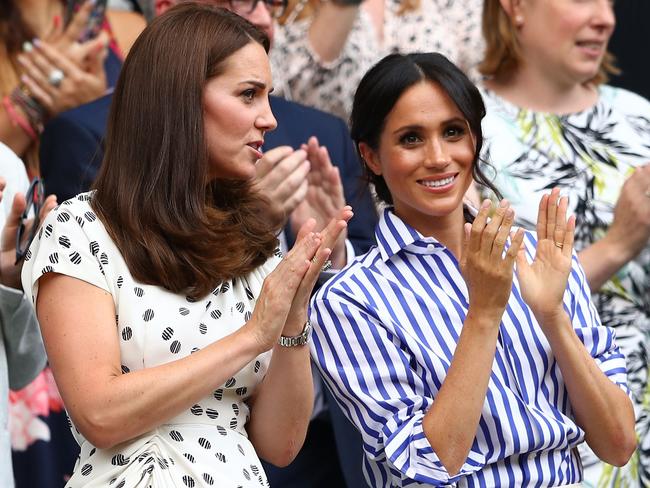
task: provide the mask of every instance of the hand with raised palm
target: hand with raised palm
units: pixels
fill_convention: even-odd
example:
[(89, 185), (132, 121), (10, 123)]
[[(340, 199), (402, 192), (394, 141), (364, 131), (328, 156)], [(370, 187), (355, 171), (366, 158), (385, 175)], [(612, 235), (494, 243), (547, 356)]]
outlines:
[(524, 248), (520, 249), (517, 257), (516, 270), (520, 285), (523, 299), (531, 309), (542, 327), (547, 323), (556, 323), (553, 319), (563, 313), (563, 298), (571, 268), (575, 226), (575, 216), (571, 216), (567, 221), (567, 215), (568, 197), (560, 197), (560, 190), (556, 187), (551, 193), (543, 196), (539, 205), (537, 224), (537, 244), (535, 257), (531, 264), (527, 260)]

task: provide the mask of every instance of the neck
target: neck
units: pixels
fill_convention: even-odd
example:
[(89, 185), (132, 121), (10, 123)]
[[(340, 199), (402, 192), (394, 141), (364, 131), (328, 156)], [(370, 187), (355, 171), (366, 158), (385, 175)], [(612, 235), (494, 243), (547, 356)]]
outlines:
[(573, 80), (568, 76), (564, 78), (557, 75), (550, 70), (536, 67), (530, 64), (525, 64), (516, 71), (511, 77), (506, 80), (495, 78), (486, 82), (486, 86), (498, 95), (517, 106), (531, 110), (559, 114), (567, 114), (582, 111), (592, 106), (597, 102), (598, 96), (597, 89), (588, 82), (581, 83)]
[[(407, 221), (407, 223), (413, 227), (425, 237), (433, 237), (450, 251), (459, 260), (460, 260), (464, 239), (464, 221), (463, 207), (461, 206), (452, 213), (442, 217), (429, 217), (426, 221), (418, 222), (413, 222)], [(402, 218), (397, 210), (396, 214)]]
[(44, 37), (51, 32), (54, 26), (54, 17), (59, 15), (61, 23), (63, 20), (64, 8), (61, 0), (21, 0), (19, 7), (24, 21), (35, 34), (39, 38)]

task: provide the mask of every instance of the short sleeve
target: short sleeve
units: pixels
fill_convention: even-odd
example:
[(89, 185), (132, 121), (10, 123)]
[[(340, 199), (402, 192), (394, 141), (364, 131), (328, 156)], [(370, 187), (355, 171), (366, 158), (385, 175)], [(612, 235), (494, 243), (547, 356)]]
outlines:
[(21, 277), (24, 290), (33, 303), (35, 304), (38, 291), (38, 281), (45, 273), (58, 273), (82, 280), (109, 292), (111, 291), (98, 255), (99, 243), (89, 237), (87, 227), (101, 225), (97, 216), (82, 196), (65, 202), (50, 212), (37, 234), (26, 255)]

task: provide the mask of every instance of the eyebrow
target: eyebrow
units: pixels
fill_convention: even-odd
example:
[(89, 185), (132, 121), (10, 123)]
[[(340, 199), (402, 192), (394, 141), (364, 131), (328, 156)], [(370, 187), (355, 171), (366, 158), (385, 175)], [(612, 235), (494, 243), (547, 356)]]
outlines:
[[(410, 131), (415, 131), (422, 130), (425, 126), (418, 124), (411, 124), (413, 125), (408, 125), (400, 127), (392, 132), (393, 134), (397, 134), (401, 132)], [(463, 118), (457, 117), (453, 117), (443, 121), (440, 125), (448, 125), (454, 123), (459, 123), (464, 125), (468, 125), (468, 122)]]
[(246, 80), (239, 83), (240, 85), (243, 84), (251, 84), (261, 89), (265, 89), (267, 85), (264, 82), (256, 80)]

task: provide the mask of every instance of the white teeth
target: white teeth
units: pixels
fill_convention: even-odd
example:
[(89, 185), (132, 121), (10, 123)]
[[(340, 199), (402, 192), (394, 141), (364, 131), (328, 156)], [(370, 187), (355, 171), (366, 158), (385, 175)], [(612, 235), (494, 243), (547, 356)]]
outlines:
[(432, 181), (433, 180), (421, 180), (420, 183), (424, 186), (436, 188), (437, 187), (442, 187), (452, 183), (455, 177), (454, 176), (450, 176), (450, 177), (444, 179)]

